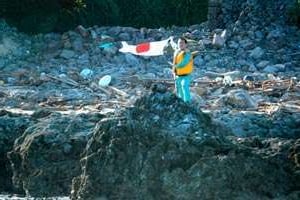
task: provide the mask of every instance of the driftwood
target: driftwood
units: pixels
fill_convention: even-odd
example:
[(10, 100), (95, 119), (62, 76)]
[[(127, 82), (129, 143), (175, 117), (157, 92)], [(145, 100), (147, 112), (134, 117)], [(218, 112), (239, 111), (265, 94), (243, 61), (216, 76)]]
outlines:
[[(135, 76), (130, 76), (132, 77), (123, 77), (124, 80), (125, 78), (128, 82), (136, 84), (138, 82), (140, 84), (149, 84), (158, 82), (168, 84), (174, 85), (174, 79), (168, 78), (151, 78)], [(221, 82), (213, 80), (206, 80), (200, 79), (196, 79), (192, 81), (192, 84), (196, 85), (200, 84), (207, 85), (216, 85), (221, 83)]]
[(277, 89), (283, 89), (288, 91), (293, 88), (296, 84), (294, 79), (286, 79), (284, 80), (267, 80), (262, 82), (262, 89), (265, 90), (272, 89), (270, 90)]
[(279, 111), (290, 113), (300, 113), (300, 101), (298, 100), (296, 101), (291, 101), (279, 103), (277, 103), (263, 102), (259, 103), (258, 110), (264, 112), (268, 114), (272, 114)]
[[(295, 88), (300, 88), (300, 85), (297, 85), (295, 79), (291, 78), (292, 79), (278, 80), (252, 81), (253, 88), (247, 87), (255, 93), (259, 92), (275, 96), (279, 93), (281, 97), (283, 94), (292, 90), (296, 91)], [(300, 101), (296, 101), (280, 102), (277, 103), (261, 102), (258, 107), (258, 111), (261, 111), (270, 114), (280, 111), (292, 113), (300, 112)], [(129, 96), (127, 93), (113, 86), (100, 87), (97, 83), (93, 89), (89, 87), (83, 86), (71, 79), (67, 78), (62, 78), (50, 75), (46, 76), (50, 78), (76, 87), (82, 87), (90, 92), (95, 93), (94, 88), (98, 89), (108, 95), (115, 94), (125, 98)], [(139, 76), (132, 76), (128, 77), (120, 77), (120, 79), (126, 79), (129, 83), (140, 84), (151, 84), (159, 82), (169, 85), (174, 85), (174, 79), (168, 78), (150, 78)], [(217, 88), (225, 86), (222, 81), (213, 80), (207, 79), (199, 79), (192, 80), (191, 87), (210, 87)], [(215, 77), (236, 76), (240, 74), (237, 70), (232, 72), (222, 73), (211, 72), (207, 72), (206, 75), (210, 77)], [(232, 81), (232, 87), (245, 87), (245, 81), (241, 80)], [(119, 101), (111, 101), (107, 102), (102, 102), (108, 104), (112, 103), (113, 104), (125, 105), (127, 104)], [(57, 100), (53, 103), (63, 103)]]
[(112, 90), (119, 95), (123, 97), (125, 97), (130, 96), (125, 92), (112, 86), (108, 86), (108, 88)]
[(235, 71), (223, 73), (220, 73), (208, 71), (206, 72), (205, 72), (204, 76), (206, 76), (212, 78), (222, 77), (223, 79), (225, 76), (229, 76), (234, 78), (235, 77), (240, 75), (240, 71)]
[(103, 87), (99, 86), (97, 86), (97, 89), (101, 90), (103, 92), (108, 95), (111, 95), (111, 92), (110, 92)]
[(45, 75), (45, 76), (52, 79), (68, 84), (73, 86), (78, 87), (79, 85), (80, 84), (75, 81), (69, 78), (65, 77), (64, 78), (58, 77), (48, 74)]
[(271, 115), (272, 114), (280, 110), (280, 104), (278, 103), (263, 102), (259, 102), (261, 103), (258, 103), (258, 111), (260, 111)]
[(282, 103), (282, 105), (281, 109), (286, 112), (293, 113), (300, 113), (300, 101), (298, 100), (296, 101), (290, 101)]
[(99, 106), (105, 106), (105, 104), (112, 105), (129, 106), (127, 104), (129, 103), (121, 101), (114, 100), (110, 100), (108, 101), (101, 101), (101, 105), (100, 103)]
[[(64, 78), (58, 77), (52, 75), (46, 74), (46, 77), (62, 82), (68, 84), (72, 86), (79, 87), (80, 87), (93, 93), (98, 96), (93, 89), (87, 86), (80, 85), (80, 84), (73, 80), (69, 78), (65, 77)], [(123, 97), (127, 97), (128, 95), (127, 93), (123, 91), (112, 86), (104, 87), (102, 87), (98, 85), (95, 87), (94, 88), (98, 89), (103, 92), (109, 96), (113, 93), (115, 93)]]
[[(72, 86), (79, 87), (80, 87), (93, 93), (97, 96), (100, 96), (98, 95), (97, 95), (93, 89), (89, 87), (81, 85), (77, 82), (72, 79), (65, 77), (63, 78), (47, 74), (45, 76), (52, 79), (65, 83)], [(101, 90), (103, 92), (108, 95), (112, 95), (110, 94), (112, 93), (102, 87), (98, 86), (97, 89)]]

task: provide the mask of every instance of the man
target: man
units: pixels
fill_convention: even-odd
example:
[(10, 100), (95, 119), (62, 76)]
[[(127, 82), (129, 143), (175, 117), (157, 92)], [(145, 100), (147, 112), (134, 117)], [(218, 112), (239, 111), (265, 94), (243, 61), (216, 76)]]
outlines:
[(177, 44), (178, 49), (174, 52), (173, 63), (173, 71), (175, 75), (175, 84), (177, 96), (182, 99), (183, 99), (184, 102), (190, 102), (191, 100), (190, 90), (191, 74), (193, 70), (193, 57), (191, 53), (187, 48), (187, 41), (184, 37), (180, 37), (178, 41), (178, 46)]

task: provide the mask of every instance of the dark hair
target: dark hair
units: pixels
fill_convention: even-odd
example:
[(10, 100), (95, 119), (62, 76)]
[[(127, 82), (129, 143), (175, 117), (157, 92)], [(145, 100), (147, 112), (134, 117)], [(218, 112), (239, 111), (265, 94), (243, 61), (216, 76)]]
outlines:
[(187, 39), (184, 37), (182, 36), (178, 39), (183, 40), (187, 45)]

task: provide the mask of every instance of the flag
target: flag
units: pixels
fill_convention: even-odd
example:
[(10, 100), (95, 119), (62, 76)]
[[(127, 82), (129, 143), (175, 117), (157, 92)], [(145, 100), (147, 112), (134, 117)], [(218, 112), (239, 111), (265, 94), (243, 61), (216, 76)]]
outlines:
[(163, 55), (164, 53), (164, 48), (169, 44), (167, 43), (171, 42), (172, 37), (169, 38), (165, 40), (150, 42), (141, 43), (136, 45), (130, 45), (126, 42), (124, 41), (120, 42), (122, 43), (122, 47), (118, 50), (121, 52), (126, 53), (131, 53), (136, 55), (145, 56), (156, 56)]

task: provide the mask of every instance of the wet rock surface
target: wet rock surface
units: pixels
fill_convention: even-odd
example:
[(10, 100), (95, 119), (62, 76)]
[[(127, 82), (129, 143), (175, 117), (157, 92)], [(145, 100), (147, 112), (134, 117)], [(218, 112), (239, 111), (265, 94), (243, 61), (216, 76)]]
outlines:
[(96, 114), (88, 116), (84, 114), (66, 116), (56, 113), (49, 114), (46, 116), (39, 110), (39, 114), (35, 113), (31, 116), (39, 117), (32, 126), (28, 127), (24, 133), (15, 140), (12, 150), (8, 152), (8, 157), (11, 163), (13, 173), (12, 180), (15, 187), (24, 192), (29, 196), (42, 197), (68, 195), (71, 188), (72, 178), (80, 174), (80, 167), (79, 163), (80, 155), (85, 146), (91, 131), (101, 116)]

